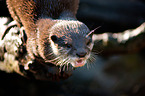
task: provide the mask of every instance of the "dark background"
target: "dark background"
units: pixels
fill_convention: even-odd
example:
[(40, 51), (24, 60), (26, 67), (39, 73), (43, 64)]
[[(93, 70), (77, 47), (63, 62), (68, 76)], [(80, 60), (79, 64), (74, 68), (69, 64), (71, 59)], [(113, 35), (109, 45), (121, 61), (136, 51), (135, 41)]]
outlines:
[[(107, 58), (100, 57), (96, 60), (96, 64), (90, 66), (90, 68), (86, 68), (86, 66), (81, 68), (77, 68), (69, 79), (56, 82), (45, 81), (31, 80), (28, 78), (23, 77), (15, 73), (11, 73), (11, 74), (0, 71), (0, 96), (6, 96), (10, 95), (21, 96), (114, 96), (118, 95), (131, 96), (145, 96), (145, 71), (144, 50), (138, 53), (134, 53), (126, 55), (119, 55), (111, 56)], [(137, 27), (145, 21), (145, 2), (142, 0), (80, 0), (80, 5), (77, 16), (78, 19), (86, 24), (91, 30), (99, 26), (103, 26), (95, 32), (97, 33), (110, 32), (121, 32), (128, 29), (132, 29)], [(1, 11), (0, 13), (0, 17), (6, 16), (10, 17), (6, 4), (5, 0), (0, 0), (0, 7)]]

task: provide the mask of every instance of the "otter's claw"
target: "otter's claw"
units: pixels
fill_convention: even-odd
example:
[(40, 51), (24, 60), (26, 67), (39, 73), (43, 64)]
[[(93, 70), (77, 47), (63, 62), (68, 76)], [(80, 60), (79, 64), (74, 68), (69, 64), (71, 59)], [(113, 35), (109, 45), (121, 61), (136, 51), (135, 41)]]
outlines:
[(24, 65), (24, 69), (27, 70), (29, 70), (29, 64), (32, 64), (33, 62), (34, 61), (30, 61), (28, 62)]

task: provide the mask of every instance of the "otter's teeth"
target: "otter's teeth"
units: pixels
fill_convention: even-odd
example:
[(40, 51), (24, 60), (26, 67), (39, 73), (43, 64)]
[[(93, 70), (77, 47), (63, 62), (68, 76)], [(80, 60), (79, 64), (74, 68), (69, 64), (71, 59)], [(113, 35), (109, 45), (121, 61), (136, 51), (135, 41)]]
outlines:
[(85, 65), (85, 60), (81, 59), (80, 59), (76, 61), (74, 65), (73, 63), (73, 67), (81, 67)]

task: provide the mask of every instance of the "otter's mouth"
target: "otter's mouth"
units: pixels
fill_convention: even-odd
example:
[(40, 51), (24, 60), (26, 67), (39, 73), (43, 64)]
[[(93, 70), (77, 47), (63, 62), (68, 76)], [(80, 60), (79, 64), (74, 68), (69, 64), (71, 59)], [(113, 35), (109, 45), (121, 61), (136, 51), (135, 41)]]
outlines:
[(74, 62), (75, 63), (71, 65), (74, 67), (81, 67), (85, 65), (86, 61), (85, 59), (78, 59)]

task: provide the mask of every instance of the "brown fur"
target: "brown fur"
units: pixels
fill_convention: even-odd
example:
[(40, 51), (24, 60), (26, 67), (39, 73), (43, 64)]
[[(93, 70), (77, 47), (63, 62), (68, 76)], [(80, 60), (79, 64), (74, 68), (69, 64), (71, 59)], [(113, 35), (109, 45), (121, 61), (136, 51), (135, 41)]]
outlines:
[(49, 18), (47, 17), (54, 18), (59, 18), (60, 14), (66, 11), (67, 12), (71, 12), (73, 17), (75, 17), (75, 16), (77, 12), (79, 0), (7, 0), (7, 3), (9, 11), (11, 15), (14, 20), (18, 21), (20, 27), (21, 23), (25, 28), (27, 36), (30, 37), (30, 32), (31, 34), (31, 35), (35, 35), (35, 31), (37, 27), (36, 22), (38, 19), (43, 18)]
[(90, 40), (91, 38), (92, 37), (87, 35), (91, 32), (90, 31), (86, 25), (81, 22), (78, 21), (75, 16), (77, 12), (79, 0), (7, 0), (7, 5), (13, 19), (17, 21), (19, 27), (24, 26), (26, 32), (27, 38), (28, 36), (26, 45), (28, 54), (28, 56), (25, 56), (29, 59), (26, 62), (26, 68), (28, 64), (28, 63), (35, 59), (35, 57), (40, 57), (44, 59), (44, 61), (53, 63), (54, 64), (62, 66), (66, 64), (68, 66), (69, 62), (70, 63), (75, 67), (79, 67), (84, 65), (87, 61), (87, 60), (90, 56), (93, 44), (92, 40)]
[[(79, 0), (7, 0), (7, 3), (9, 11), (13, 19), (17, 21), (18, 22), (18, 26), (21, 27), (21, 25), (23, 25), (25, 29), (27, 37), (28, 37), (27, 43), (31, 43), (29, 44), (27, 44), (27, 50), (30, 56), (33, 57), (33, 54), (37, 55), (38, 51), (37, 53), (36, 47), (37, 47), (36, 40), (37, 35), (36, 31), (39, 26), (41, 30), (42, 29), (44, 29), (44, 26), (46, 27), (47, 26), (51, 27), (53, 22), (54, 25), (54, 22), (50, 20), (48, 18), (54, 18), (55, 19), (60, 17), (63, 12), (65, 16), (69, 16), (70, 17), (75, 18), (75, 16), (77, 12)], [(37, 38), (42, 40), (40, 41), (43, 42), (43, 38), (46, 39), (45, 38), (47, 37), (44, 35), (44, 38), (43, 35), (41, 38)], [(43, 49), (45, 49), (42, 47), (38, 49), (41, 51)], [(46, 18), (48, 19), (46, 20), (42, 18)], [(43, 33), (44, 32), (44, 30), (41, 32)], [(36, 23), (39, 22), (39, 24)], [(47, 23), (47, 25), (45, 25), (45, 24)], [(37, 42), (39, 44), (40, 42)], [(48, 22), (46, 22), (47, 20)], [(41, 28), (42, 26), (43, 28)], [(40, 53), (42, 52), (38, 52)]]

